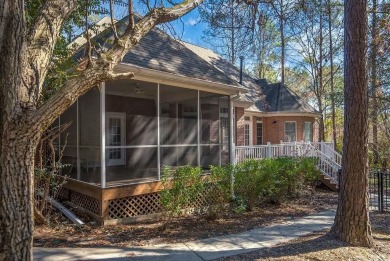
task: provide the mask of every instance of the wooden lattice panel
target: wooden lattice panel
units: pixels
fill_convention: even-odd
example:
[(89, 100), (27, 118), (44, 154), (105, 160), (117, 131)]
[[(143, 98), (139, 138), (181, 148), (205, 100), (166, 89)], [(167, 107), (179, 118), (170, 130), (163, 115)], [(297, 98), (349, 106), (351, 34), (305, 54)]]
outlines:
[(111, 200), (109, 202), (109, 219), (115, 219), (145, 215), (147, 215), (162, 212), (162, 207), (160, 202), (160, 198), (161, 198), (159, 193), (151, 193), (147, 194), (129, 197)]
[(99, 215), (100, 213), (100, 207), (99, 200), (91, 197), (74, 191), (70, 191), (70, 201), (76, 205), (77, 205), (91, 212)]
[(69, 190), (67, 188), (61, 187), (59, 190), (57, 197), (57, 198), (62, 199), (68, 199), (69, 197)]

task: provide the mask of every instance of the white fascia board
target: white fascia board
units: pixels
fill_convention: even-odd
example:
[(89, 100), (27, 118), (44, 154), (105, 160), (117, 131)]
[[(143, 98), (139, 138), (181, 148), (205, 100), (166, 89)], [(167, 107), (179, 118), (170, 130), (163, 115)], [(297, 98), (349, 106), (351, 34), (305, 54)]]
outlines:
[(310, 117), (319, 118), (321, 114), (313, 112), (309, 112), (291, 111), (285, 111), (269, 112), (265, 112), (249, 110), (245, 110), (245, 112), (246, 114), (260, 117), (269, 117), (288, 116), (308, 117)]
[(243, 93), (247, 92), (247, 88), (236, 86), (213, 82), (174, 74), (146, 68), (137, 66), (130, 64), (122, 63), (115, 67), (115, 71), (120, 72), (134, 72), (134, 76), (132, 79), (174, 86), (179, 87), (192, 89), (226, 95), (233, 95), (239, 93)]

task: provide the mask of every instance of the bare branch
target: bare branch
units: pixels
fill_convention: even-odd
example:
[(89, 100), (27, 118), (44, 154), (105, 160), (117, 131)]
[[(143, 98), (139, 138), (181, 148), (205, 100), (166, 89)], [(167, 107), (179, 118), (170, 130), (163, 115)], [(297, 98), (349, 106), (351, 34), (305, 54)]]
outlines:
[(92, 63), (92, 45), (89, 32), (88, 18), (89, 12), (88, 10), (89, 6), (89, 0), (86, 0), (85, 11), (85, 35), (87, 43), (86, 44), (85, 51), (85, 55), (87, 58), (87, 62), (86, 67), (89, 67)]
[(114, 44), (112, 48), (106, 52), (105, 56), (110, 58), (112, 62), (112, 67), (120, 63), (126, 53), (135, 45), (141, 40), (143, 36), (147, 34), (153, 27), (159, 24), (173, 21), (189, 12), (199, 5), (204, 0), (184, 0), (184, 1), (172, 7), (168, 8), (163, 7), (159, 8), (155, 8), (150, 11), (135, 25), (133, 29), (129, 29), (129, 24), (123, 36), (119, 39), (118, 43)]
[(110, 13), (111, 25), (114, 35), (115, 41), (118, 41), (119, 40), (117, 32), (116, 26), (114, 22), (114, 15), (113, 0), (110, 0)]
[(28, 39), (29, 65), (33, 71), (34, 77), (31, 92), (33, 92), (35, 96), (35, 100), (39, 99), (42, 90), (42, 86), (48, 70), (50, 62), (57, 39), (60, 33), (61, 28), (64, 21), (72, 12), (75, 9), (77, 0), (52, 0), (45, 2), (40, 11), (40, 13), (34, 22), (28, 34)]
[(128, 30), (133, 30), (134, 26), (134, 15), (133, 4), (133, 0), (128, 0), (128, 7), (129, 17), (129, 21)]
[(119, 38), (118, 42), (113, 44), (113, 47), (106, 52), (101, 54), (101, 57), (97, 61), (92, 61), (91, 65), (84, 70), (76, 77), (67, 81), (63, 87), (46, 101), (43, 105), (30, 115), (29, 119), (32, 126), (40, 126), (40, 128), (45, 129), (49, 127), (51, 123), (81, 96), (98, 84), (105, 81), (110, 80), (133, 77), (133, 73), (128, 73), (118, 74), (114, 73), (114, 67), (120, 63), (126, 53), (140, 41), (142, 37), (148, 33), (153, 27), (159, 24), (172, 21), (187, 13), (199, 5), (204, 0), (184, 0), (183, 2), (172, 7), (168, 8), (156, 8), (148, 13), (136, 24), (132, 30), (126, 30), (124, 35)]

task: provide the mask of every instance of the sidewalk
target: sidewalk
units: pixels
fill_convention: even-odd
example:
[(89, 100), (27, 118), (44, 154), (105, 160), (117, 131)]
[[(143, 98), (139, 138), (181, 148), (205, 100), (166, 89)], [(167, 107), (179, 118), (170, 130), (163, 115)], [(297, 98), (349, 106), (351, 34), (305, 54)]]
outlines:
[(195, 261), (208, 260), (240, 254), (278, 245), (307, 234), (325, 229), (330, 228), (333, 223), (335, 211), (328, 211), (282, 223), (273, 225), (236, 234), (181, 243), (171, 244), (162, 244), (150, 246), (132, 247), (113, 247), (91, 248), (34, 248), (34, 260), (56, 261), (75, 260), (108, 260), (112, 261), (117, 260), (154, 260)]

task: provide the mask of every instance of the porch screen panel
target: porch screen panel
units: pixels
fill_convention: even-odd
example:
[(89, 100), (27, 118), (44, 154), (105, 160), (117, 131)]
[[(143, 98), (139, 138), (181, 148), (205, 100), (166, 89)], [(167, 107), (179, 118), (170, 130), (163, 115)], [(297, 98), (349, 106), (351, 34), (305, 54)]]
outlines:
[(79, 179), (85, 182), (92, 183), (98, 185), (101, 183), (101, 150), (100, 139), (101, 135), (100, 120), (100, 92), (99, 88), (94, 88), (81, 97), (78, 102), (79, 138), (79, 148), (80, 170)]
[(163, 85), (160, 85), (160, 166), (165, 167), (163, 166), (171, 167), (188, 165), (197, 166), (198, 164), (197, 152), (198, 140), (197, 122), (198, 112), (198, 92), (195, 90), (186, 89)]
[(132, 183), (139, 183), (158, 179), (157, 160), (158, 162), (157, 151), (158, 146), (157, 141), (158, 130), (157, 125), (157, 84), (147, 82), (131, 80), (119, 80), (121, 81), (106, 82), (105, 113), (106, 120), (105, 125), (105, 135), (106, 149), (105, 153), (106, 161), (106, 178), (107, 186), (113, 186)]
[(77, 179), (77, 103), (75, 103), (71, 106), (60, 116), (59, 121), (61, 125), (69, 123), (71, 125), (61, 133), (59, 139), (60, 149), (58, 152), (59, 155), (61, 151), (62, 157), (61, 161), (64, 166), (60, 171), (60, 173), (74, 179)]
[(228, 126), (228, 118), (226, 119), (228, 115), (228, 101), (226, 96), (205, 92), (200, 92), (200, 147), (201, 157), (200, 162), (202, 169), (209, 169), (211, 165), (220, 165), (229, 157), (227, 146), (224, 149), (224, 144), (228, 143), (228, 132), (227, 134)]

